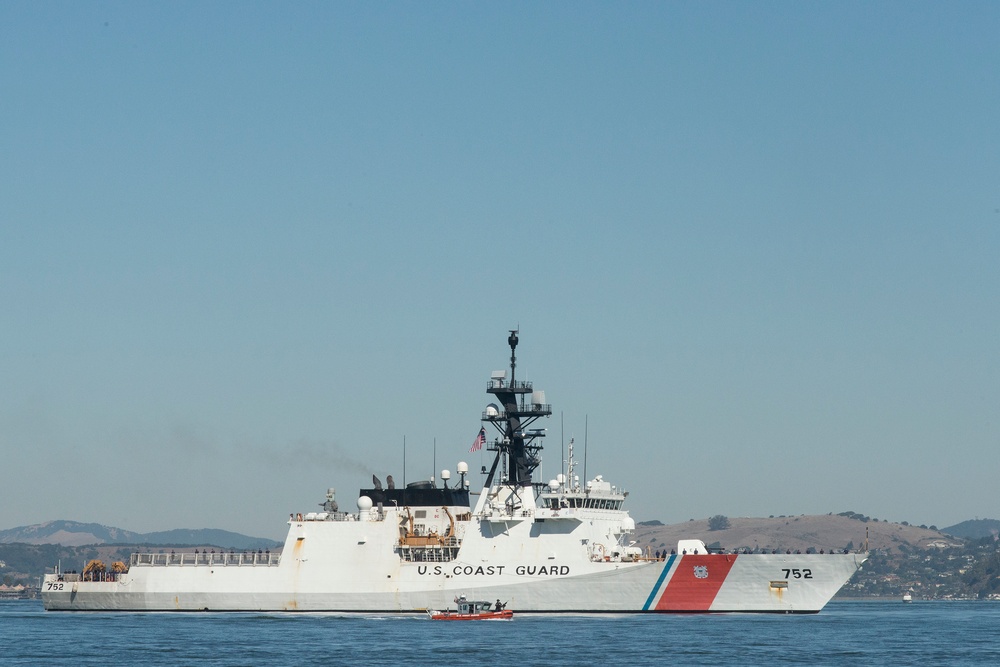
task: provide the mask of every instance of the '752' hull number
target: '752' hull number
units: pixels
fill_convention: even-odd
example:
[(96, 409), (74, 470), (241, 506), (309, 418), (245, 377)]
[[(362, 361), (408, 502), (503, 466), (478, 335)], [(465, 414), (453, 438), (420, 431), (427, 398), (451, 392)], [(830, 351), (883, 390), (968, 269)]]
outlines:
[(782, 570), (786, 579), (789, 577), (799, 579), (799, 578), (808, 579), (814, 578), (810, 568), (798, 569), (799, 568), (791, 569), (786, 568)]

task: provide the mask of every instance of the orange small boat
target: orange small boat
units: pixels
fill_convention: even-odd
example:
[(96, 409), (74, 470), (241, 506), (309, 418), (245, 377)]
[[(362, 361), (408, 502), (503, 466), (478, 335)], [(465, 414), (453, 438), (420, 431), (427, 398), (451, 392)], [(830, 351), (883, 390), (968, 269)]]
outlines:
[(498, 599), (495, 604), (485, 601), (469, 601), (463, 595), (455, 599), (458, 611), (444, 610), (446, 611), (428, 610), (428, 614), (432, 620), (511, 620), (514, 612), (506, 609), (506, 603), (501, 603)]

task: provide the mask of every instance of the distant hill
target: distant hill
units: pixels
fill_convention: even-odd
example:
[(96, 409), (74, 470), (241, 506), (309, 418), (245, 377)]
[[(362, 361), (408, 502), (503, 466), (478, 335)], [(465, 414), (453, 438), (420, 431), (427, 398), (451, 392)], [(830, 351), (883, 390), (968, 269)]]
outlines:
[(55, 544), (66, 546), (78, 546), (94, 544), (119, 543), (140, 543), (144, 541), (142, 534), (94, 523), (84, 523), (62, 520), (57, 520), (35, 525), (25, 526), (0, 531), (0, 543)]
[(98, 524), (58, 520), (35, 525), (18, 527), (0, 531), (0, 544), (23, 543), (37, 545), (58, 545), (74, 547), (88, 545), (117, 544), (179, 545), (207, 545), (230, 549), (254, 549), (273, 548), (282, 544), (269, 539), (253, 537), (218, 529), (180, 529), (143, 534)]
[(943, 528), (942, 532), (958, 537), (969, 539), (979, 539), (990, 536), (996, 537), (1000, 532), (1000, 520), (992, 519), (976, 519), (962, 522), (953, 526)]
[(240, 550), (250, 550), (264, 548), (273, 548), (282, 544), (269, 539), (252, 537), (229, 531), (218, 529), (176, 529), (167, 531), (155, 532), (144, 534), (144, 543), (150, 544), (173, 545), (177, 544), (196, 545), (211, 545)]
[(652, 525), (648, 522), (637, 525), (633, 538), (638, 546), (651, 552), (676, 548), (679, 539), (701, 539), (708, 547), (716, 544), (725, 550), (745, 548), (751, 549), (806, 551), (811, 549), (824, 551), (863, 548), (867, 536), (870, 548), (900, 553), (910, 549), (949, 546), (962, 543), (935, 530), (903, 524), (878, 521), (852, 513), (843, 514), (786, 516), (763, 518), (728, 517), (729, 527), (719, 530), (709, 530), (709, 519), (693, 520), (684, 523), (668, 525)]

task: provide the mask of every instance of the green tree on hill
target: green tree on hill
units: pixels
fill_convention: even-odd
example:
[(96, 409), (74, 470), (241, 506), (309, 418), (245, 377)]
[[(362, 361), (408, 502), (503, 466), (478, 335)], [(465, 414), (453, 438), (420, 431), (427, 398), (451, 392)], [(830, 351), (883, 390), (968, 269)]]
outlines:
[(719, 514), (712, 517), (708, 520), (708, 527), (710, 531), (723, 530), (730, 528), (730, 520), (724, 515)]

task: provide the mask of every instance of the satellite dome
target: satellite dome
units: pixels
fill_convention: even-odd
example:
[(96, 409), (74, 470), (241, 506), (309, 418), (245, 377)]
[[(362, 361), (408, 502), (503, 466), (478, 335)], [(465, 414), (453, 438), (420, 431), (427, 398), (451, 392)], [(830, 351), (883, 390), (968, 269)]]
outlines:
[(373, 505), (372, 499), (367, 496), (360, 496), (357, 501), (357, 505), (358, 509), (362, 511), (366, 511), (371, 509)]

